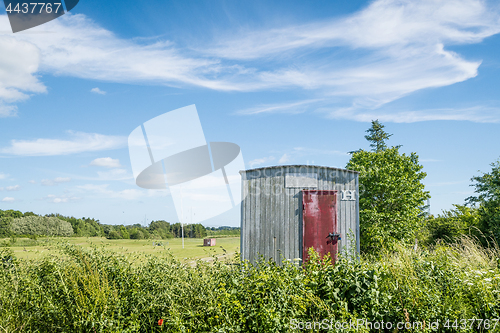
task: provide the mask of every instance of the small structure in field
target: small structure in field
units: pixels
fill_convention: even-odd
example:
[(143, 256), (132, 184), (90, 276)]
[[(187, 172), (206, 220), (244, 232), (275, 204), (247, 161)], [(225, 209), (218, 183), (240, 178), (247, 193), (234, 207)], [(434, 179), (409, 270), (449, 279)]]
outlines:
[(204, 239), (204, 245), (202, 246), (215, 246), (216, 244), (216, 239), (214, 238), (206, 238), (208, 239)]
[(293, 165), (289, 166), (276, 166), (240, 171), (242, 179), (241, 232), (241, 258), (254, 262), (261, 256), (267, 259), (274, 259), (279, 265), (283, 259), (307, 261), (308, 257), (308, 249), (312, 247), (322, 255), (330, 254), (335, 262), (338, 251), (359, 252), (359, 192), (358, 172), (344, 169), (305, 165)]

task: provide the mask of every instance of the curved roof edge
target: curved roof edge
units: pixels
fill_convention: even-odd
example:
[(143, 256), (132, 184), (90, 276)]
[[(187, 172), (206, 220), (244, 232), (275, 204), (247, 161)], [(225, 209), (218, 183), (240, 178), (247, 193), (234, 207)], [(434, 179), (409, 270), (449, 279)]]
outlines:
[(346, 172), (357, 173), (357, 174), (361, 173), (357, 171), (340, 168), (324, 166), (314, 165), (278, 165), (276, 166), (271, 166), (256, 168), (245, 170), (243, 170), (239, 171), (240, 175), (242, 173), (259, 170), (266, 169), (282, 168), (299, 167), (312, 167), (325, 169), (338, 170)]

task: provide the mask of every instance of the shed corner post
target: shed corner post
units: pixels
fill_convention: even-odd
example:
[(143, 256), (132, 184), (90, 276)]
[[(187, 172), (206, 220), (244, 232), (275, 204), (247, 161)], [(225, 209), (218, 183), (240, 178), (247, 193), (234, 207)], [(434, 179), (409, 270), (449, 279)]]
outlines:
[(246, 178), (246, 173), (243, 169), (241, 172), (240, 170), (241, 180), (241, 191), (240, 214), (240, 261), (244, 261), (245, 259), (246, 252), (244, 248), (244, 235), (245, 235), (244, 231), (245, 221), (244, 221), (246, 217), (244, 213), (245, 211), (245, 201), (247, 192), (245, 188)]
[(360, 219), (359, 202), (360, 198), (359, 189), (359, 174), (356, 174), (355, 178), (356, 180), (356, 208), (356, 249), (358, 257), (359, 257), (360, 253)]

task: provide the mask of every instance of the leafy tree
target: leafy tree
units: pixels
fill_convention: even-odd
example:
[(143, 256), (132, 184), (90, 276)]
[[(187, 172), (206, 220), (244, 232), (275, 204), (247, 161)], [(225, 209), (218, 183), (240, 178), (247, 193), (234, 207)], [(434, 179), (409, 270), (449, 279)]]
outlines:
[(184, 226), (185, 237), (194, 238), (202, 238), (207, 236), (207, 232), (204, 226), (200, 224), (190, 224)]
[(150, 233), (154, 237), (158, 237), (163, 239), (167, 238), (171, 238), (175, 236), (171, 233), (171, 228), (170, 223), (162, 220), (158, 220), (160, 221), (152, 221), (149, 226), (148, 228)]
[(133, 228), (129, 230), (130, 239), (145, 239), (144, 234), (140, 228)]
[(475, 187), (476, 196), (472, 196), (466, 199), (467, 203), (470, 205), (477, 205), (480, 217), (480, 227), (485, 235), (493, 237), (497, 243), (500, 243), (500, 159), (491, 164), (492, 169), (490, 173), (484, 173), (480, 176), (476, 176), (471, 179), (474, 182), (471, 186)]
[(11, 223), (13, 219), (22, 217), (23, 213), (19, 211), (11, 210), (0, 210), (0, 237), (7, 237), (11, 236)]
[(370, 152), (360, 150), (353, 152), (346, 168), (360, 172), (359, 178), (360, 186), (359, 200), (360, 214), (360, 244), (363, 252), (375, 252), (382, 247), (391, 248), (397, 242), (401, 241), (409, 243), (413, 241), (418, 231), (423, 225), (423, 218), (420, 208), (424, 205), (424, 201), (430, 197), (428, 192), (424, 191), (424, 186), (421, 182), (427, 174), (421, 171), (423, 167), (419, 164), (416, 152), (409, 155), (399, 153), (400, 146), (386, 148), (385, 141), (391, 135), (384, 132), (382, 124), (374, 121), (367, 137), (374, 149)]
[(119, 228), (119, 230), (116, 230), (120, 233), (121, 237), (121, 238), (126, 239), (130, 239), (130, 236), (126, 228), (122, 225), (120, 225)]
[(38, 216), (38, 215), (32, 212), (26, 212), (22, 215), (25, 217), (30, 216)]
[(107, 235), (106, 237), (109, 239), (122, 239), (122, 236), (117, 231), (113, 230), (111, 230)]

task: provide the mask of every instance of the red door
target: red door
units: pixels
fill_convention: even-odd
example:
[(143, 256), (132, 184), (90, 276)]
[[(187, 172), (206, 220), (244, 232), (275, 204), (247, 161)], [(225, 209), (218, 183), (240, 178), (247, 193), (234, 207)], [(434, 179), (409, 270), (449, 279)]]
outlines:
[(303, 190), (302, 203), (303, 201), (303, 263), (309, 259), (308, 251), (311, 246), (322, 256), (329, 254), (332, 258), (333, 262), (335, 262), (337, 255), (339, 235), (337, 229), (337, 216), (336, 211), (337, 191), (329, 190)]

